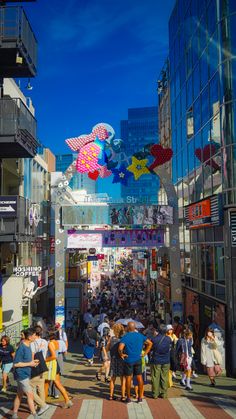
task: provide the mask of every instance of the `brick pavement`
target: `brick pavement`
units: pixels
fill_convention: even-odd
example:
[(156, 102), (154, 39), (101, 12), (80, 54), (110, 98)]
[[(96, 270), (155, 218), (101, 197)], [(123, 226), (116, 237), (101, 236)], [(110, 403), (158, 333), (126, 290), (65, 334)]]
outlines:
[[(68, 410), (63, 409), (63, 400), (47, 399), (51, 406), (49, 410), (41, 417), (44, 419), (59, 419), (61, 418), (84, 419), (173, 419), (177, 418), (188, 419), (196, 418), (219, 419), (236, 418), (236, 385), (235, 380), (221, 376), (217, 381), (217, 387), (213, 388), (209, 386), (207, 377), (201, 376), (193, 381), (194, 392), (189, 393), (184, 390), (176, 383), (174, 387), (169, 390), (168, 395), (168, 400), (153, 400), (151, 397), (151, 389), (149, 383), (145, 388), (145, 395), (146, 399), (141, 406), (134, 402), (127, 406), (119, 401), (108, 401), (107, 398), (109, 394), (109, 384), (103, 381), (98, 382), (95, 377), (96, 371), (99, 366), (95, 358), (95, 364), (91, 367), (87, 366), (81, 354), (76, 352), (82, 349), (78, 346), (73, 344), (67, 358), (65, 365), (65, 373), (62, 381), (73, 398), (74, 407)], [(14, 395), (14, 390), (8, 394), (0, 396), (0, 418), (10, 419), (11, 415), (10, 409)], [(31, 418), (27, 408), (24, 404), (18, 414), (22, 419)], [(116, 395), (120, 396), (118, 382), (116, 388)]]

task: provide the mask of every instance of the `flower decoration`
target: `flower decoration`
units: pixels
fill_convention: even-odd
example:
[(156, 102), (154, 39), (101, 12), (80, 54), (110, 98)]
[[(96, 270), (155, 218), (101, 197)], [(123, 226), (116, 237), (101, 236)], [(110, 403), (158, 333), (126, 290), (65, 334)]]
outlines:
[(113, 169), (112, 171), (114, 175), (113, 182), (111, 183), (120, 183), (125, 186), (127, 185), (128, 178), (131, 176), (130, 170), (129, 172), (123, 163), (119, 168), (120, 169)]
[(138, 180), (142, 175), (151, 173), (147, 167), (148, 159), (138, 159), (134, 156), (132, 156), (132, 164), (127, 167), (127, 170), (133, 173), (135, 180)]

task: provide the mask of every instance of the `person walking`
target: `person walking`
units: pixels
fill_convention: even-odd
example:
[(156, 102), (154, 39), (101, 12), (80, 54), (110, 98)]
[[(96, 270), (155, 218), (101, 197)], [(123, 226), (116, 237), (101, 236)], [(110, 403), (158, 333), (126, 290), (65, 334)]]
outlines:
[(143, 355), (143, 357), (147, 355), (151, 349), (152, 343), (147, 337), (136, 331), (135, 324), (134, 322), (129, 322), (127, 328), (127, 332), (121, 339), (118, 350), (121, 358), (124, 360), (125, 364), (126, 389), (127, 397), (126, 402), (129, 403), (131, 402), (131, 380), (133, 375), (136, 376), (138, 384), (138, 403), (142, 403), (143, 387), (142, 368), (141, 355), (144, 345), (145, 349)]
[(124, 364), (124, 360), (119, 356), (118, 349), (120, 340), (124, 334), (124, 328), (122, 324), (114, 324), (112, 330), (114, 334), (110, 339), (106, 348), (108, 352), (110, 352), (111, 361), (110, 368), (110, 378), (111, 376), (110, 385), (110, 393), (109, 400), (115, 400), (114, 393), (115, 384), (116, 380), (116, 377), (120, 377), (121, 385), (121, 401), (126, 401), (125, 394), (125, 387)]
[(182, 378), (180, 382), (181, 386), (185, 386), (185, 390), (192, 391), (193, 389), (191, 386), (192, 361), (193, 355), (193, 335), (191, 331), (187, 329), (184, 333), (184, 336), (179, 339), (176, 346), (176, 353), (178, 357), (179, 355), (180, 360), (180, 364), (182, 371)]
[(71, 400), (69, 400), (69, 396), (66, 390), (62, 384), (60, 380), (60, 369), (57, 360), (56, 353), (59, 349), (59, 343), (57, 339), (56, 332), (56, 331), (51, 330), (50, 332), (49, 330), (49, 337), (48, 352), (46, 360), (47, 368), (48, 366), (48, 371), (44, 374), (45, 382), (45, 396), (47, 397), (48, 396), (48, 392), (50, 381), (54, 381), (53, 382), (56, 387), (60, 392), (64, 398), (65, 402), (64, 408), (69, 408), (73, 406), (73, 404)]
[[(32, 370), (30, 383), (32, 390), (34, 394), (34, 400), (40, 408), (38, 412), (39, 416), (46, 412), (50, 407), (45, 401), (45, 380), (43, 372), (45, 372), (46, 368), (45, 360), (46, 358), (48, 347), (48, 342), (42, 338), (43, 331), (40, 326), (36, 326), (35, 329), (36, 338), (30, 345), (32, 352), (33, 359), (37, 359), (37, 354), (41, 352), (44, 362), (45, 369), (42, 370), (42, 362), (40, 362), (40, 365)], [(39, 375), (37, 369), (37, 368), (41, 368)]]
[(10, 343), (10, 339), (8, 336), (4, 336), (1, 338), (0, 351), (0, 359), (2, 374), (2, 387), (1, 392), (5, 393), (7, 392), (7, 388), (8, 376), (13, 366), (13, 360), (15, 353), (13, 346)]
[(172, 341), (171, 349), (170, 354), (170, 362), (169, 381), (169, 387), (171, 387), (173, 386), (173, 382), (172, 377), (174, 378), (178, 378), (176, 376), (177, 365), (176, 358), (176, 344), (178, 340), (177, 336), (174, 334), (173, 327), (170, 323), (166, 327), (166, 335), (170, 337)]
[(170, 354), (172, 343), (171, 337), (166, 335), (166, 327), (160, 325), (159, 333), (151, 340), (153, 345), (150, 359), (151, 369), (151, 374), (152, 394), (154, 399), (160, 398), (167, 399), (168, 379), (170, 367)]
[(222, 371), (222, 357), (219, 351), (219, 343), (216, 337), (215, 338), (214, 330), (210, 328), (207, 328), (204, 337), (201, 342), (201, 361), (202, 365), (206, 368), (208, 376), (210, 380), (210, 385), (215, 386), (216, 384), (215, 377), (220, 375)]
[(14, 401), (13, 412), (12, 419), (18, 419), (18, 412), (21, 402), (23, 394), (25, 394), (27, 398), (27, 403), (31, 413), (34, 418), (38, 418), (35, 408), (34, 403), (34, 395), (30, 383), (31, 371), (31, 367), (35, 367), (39, 364), (39, 360), (32, 360), (32, 352), (30, 346), (30, 344), (34, 341), (36, 337), (34, 329), (30, 328), (24, 331), (24, 339), (16, 351), (15, 357), (13, 363), (15, 370), (15, 377), (17, 384), (17, 394)]
[(98, 346), (99, 337), (98, 334), (94, 328), (92, 324), (88, 323), (87, 328), (83, 331), (82, 338), (83, 350), (83, 354), (87, 361), (88, 361), (88, 365), (93, 365), (93, 360), (95, 352), (95, 350)]

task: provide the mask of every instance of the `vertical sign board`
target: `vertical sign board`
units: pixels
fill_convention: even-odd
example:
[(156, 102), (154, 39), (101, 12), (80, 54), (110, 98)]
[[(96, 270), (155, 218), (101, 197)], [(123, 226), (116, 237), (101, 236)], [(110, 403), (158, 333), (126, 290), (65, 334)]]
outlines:
[(60, 323), (61, 327), (64, 328), (65, 326), (64, 322), (65, 316), (65, 307), (63, 306), (56, 306), (55, 309), (56, 323)]
[(230, 219), (231, 235), (231, 245), (232, 247), (236, 247), (236, 212), (230, 212)]
[(186, 227), (190, 229), (195, 229), (205, 227), (217, 226), (223, 224), (223, 203), (222, 194), (218, 194), (185, 207), (185, 217)]

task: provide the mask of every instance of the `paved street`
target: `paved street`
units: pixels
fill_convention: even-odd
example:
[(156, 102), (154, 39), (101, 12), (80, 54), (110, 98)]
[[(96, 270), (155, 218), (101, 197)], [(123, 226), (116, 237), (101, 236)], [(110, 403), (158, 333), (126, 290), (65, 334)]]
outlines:
[[(95, 363), (93, 367), (87, 367), (81, 354), (76, 354), (76, 345), (71, 345), (73, 352), (69, 353), (65, 365), (65, 373), (63, 381), (73, 400), (74, 405), (72, 409), (63, 410), (63, 399), (56, 400), (49, 398), (48, 403), (52, 405), (49, 410), (41, 417), (47, 419), (71, 418), (74, 419), (112, 419), (115, 414), (115, 419), (161, 419), (165, 418), (172, 419), (178, 418), (189, 419), (203, 418), (216, 419), (236, 418), (236, 385), (235, 380), (223, 377), (219, 378), (217, 387), (213, 388), (209, 387), (208, 380), (206, 376), (201, 376), (192, 382), (194, 390), (191, 394), (183, 390), (177, 382), (174, 388), (169, 390), (169, 400), (154, 400), (151, 398), (150, 385), (146, 386), (145, 396), (146, 398), (142, 405), (138, 405), (135, 401), (128, 406), (118, 401), (107, 401), (109, 385), (103, 381), (101, 382), (96, 381), (95, 374), (99, 364)], [(12, 400), (14, 396), (14, 390), (6, 396), (0, 396), (0, 417), (7, 419), (11, 418), (11, 412)], [(22, 419), (31, 418), (24, 403), (19, 413)], [(119, 397), (119, 389), (115, 394)]]

